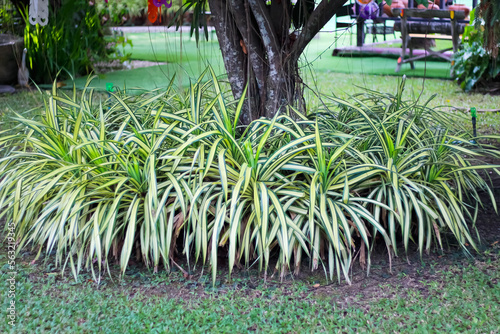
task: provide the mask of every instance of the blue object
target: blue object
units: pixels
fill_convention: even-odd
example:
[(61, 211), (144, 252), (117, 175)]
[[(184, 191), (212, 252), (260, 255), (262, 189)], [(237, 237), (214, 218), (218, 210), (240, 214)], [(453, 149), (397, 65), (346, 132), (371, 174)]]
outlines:
[(374, 1), (371, 2), (365, 5), (360, 6), (360, 12), (359, 16), (364, 19), (373, 19), (377, 18), (378, 14), (379, 7), (377, 3)]

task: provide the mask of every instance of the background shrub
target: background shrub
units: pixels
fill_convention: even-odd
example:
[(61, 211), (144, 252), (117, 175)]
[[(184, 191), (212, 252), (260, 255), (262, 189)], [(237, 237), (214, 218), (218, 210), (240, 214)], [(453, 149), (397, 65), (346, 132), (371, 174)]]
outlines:
[(475, 9), (471, 11), (470, 20), (473, 25), (467, 26), (463, 35), (461, 47), (453, 56), (452, 69), (453, 76), (459, 83), (461, 88), (467, 92), (475, 87), (484, 85), (488, 82), (499, 80), (500, 68), (497, 64), (498, 46), (500, 39), (499, 29), (500, 25), (499, 18), (498, 2), (483, 0), (478, 8), (479, 12)]
[(46, 26), (32, 25), (28, 23), (28, 6), (24, 14), (25, 27), (24, 36), (25, 46), (28, 50), (27, 59), (27, 65), (30, 71), (30, 76), (36, 83), (49, 83), (54, 81), (59, 72), (62, 79), (66, 78), (70, 75), (76, 76), (89, 74), (93, 70), (93, 66), (97, 61), (106, 59), (114, 50), (108, 48), (103, 36), (99, 18), (94, 6), (84, 0), (77, 0), (73, 1), (63, 0), (60, 7), (49, 6), (49, 19)]

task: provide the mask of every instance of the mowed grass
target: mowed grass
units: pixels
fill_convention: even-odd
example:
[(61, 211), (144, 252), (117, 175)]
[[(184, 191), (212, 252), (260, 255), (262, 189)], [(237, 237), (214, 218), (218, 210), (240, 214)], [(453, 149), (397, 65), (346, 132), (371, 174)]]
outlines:
[[(430, 108), (435, 106), (467, 108), (475, 107), (479, 109), (498, 109), (500, 105), (500, 95), (493, 96), (476, 93), (465, 94), (449, 76), (450, 64), (442, 61), (418, 61), (413, 72), (407, 64), (398, 74), (394, 72), (397, 60), (387, 57), (332, 57), (332, 52), (335, 47), (345, 46), (355, 42), (355, 29), (335, 32), (333, 22), (312, 41), (305, 51), (301, 63), (303, 80), (312, 89), (307, 100), (312, 109), (320, 103), (314, 97), (317, 92), (329, 95), (333, 93), (342, 98), (368, 89), (384, 92), (396, 92), (401, 75), (406, 75), (407, 79), (405, 96), (413, 98), (419, 96), (422, 101), (427, 101), (431, 96), (436, 95), (429, 104)], [(126, 37), (133, 41), (133, 47), (126, 46), (124, 52), (132, 54), (132, 59), (162, 62), (167, 64), (146, 68), (118, 71), (101, 75), (93, 81), (91, 86), (104, 91), (106, 83), (112, 83), (120, 89), (138, 88), (144, 90), (167, 86), (175, 75), (175, 84), (186, 89), (194, 79), (198, 77), (209, 64), (218, 75), (224, 76), (225, 71), (215, 34), (210, 32), (208, 42), (202, 36), (198, 47), (194, 38), (189, 37), (189, 33), (127, 33)], [(478, 127), (489, 133), (497, 133), (496, 129), (500, 126), (500, 115), (485, 113), (478, 118)], [(87, 78), (79, 78), (75, 80), (77, 87), (84, 87)], [(371, 35), (367, 35), (367, 42), (371, 41)], [(437, 45), (442, 48), (447, 45)], [(70, 83), (66, 88), (71, 89)]]
[[(175, 75), (178, 84), (185, 87), (189, 87), (189, 79), (198, 78), (203, 71), (208, 65), (212, 66), (217, 74), (223, 75), (225, 70), (220, 50), (215, 33), (210, 32), (208, 41), (201, 35), (199, 43), (186, 32), (151, 32), (133, 33), (127, 32), (124, 37), (132, 41), (133, 47), (127, 45), (122, 52), (126, 54), (130, 53), (133, 60), (137, 60), (167, 63), (147, 69), (140, 68), (129, 70), (118, 71), (101, 75), (91, 86), (104, 90), (107, 83), (112, 83), (119, 87), (150, 89), (167, 86), (169, 82)], [(416, 70), (411, 70), (409, 65), (403, 67), (399, 73), (395, 73), (396, 59), (387, 57), (332, 57), (332, 52), (335, 47), (350, 45), (355, 39), (354, 29), (336, 32), (326, 30), (319, 33), (317, 38), (313, 39), (304, 52), (300, 65), (304, 71), (311, 70), (317, 73), (327, 73), (331, 72), (361, 75), (374, 75), (409, 76), (450, 78), (450, 63), (439, 61), (416, 62)], [(86, 82), (85, 78), (78, 78), (74, 81), (78, 87), (82, 88)], [(372, 37), (368, 36), (367, 41)]]
[[(320, 286), (307, 281), (299, 281), (283, 283), (272, 282), (251, 286), (243, 278), (214, 289), (203, 283), (204, 276), (197, 280), (186, 280), (179, 271), (169, 275), (144, 273), (113, 282), (106, 278), (98, 287), (89, 277), (77, 283), (67, 277), (63, 278), (49, 265), (43, 263), (31, 265), (19, 257), (16, 281), (16, 326), (11, 328), (4, 317), (0, 323), (0, 333), (138, 333), (142, 332), (165, 333), (239, 333), (254, 332), (277, 333), (303, 333), (307, 332), (330, 333), (386, 333), (395, 332), (498, 333), (500, 314), (500, 248), (491, 248), (482, 259), (476, 261), (436, 266), (418, 267), (416, 276), (408, 276), (402, 271), (390, 282), (379, 276), (369, 284), (360, 284), (356, 293), (349, 292), (348, 287), (336, 285)], [(2, 310), (6, 309), (10, 300), (4, 292), (2, 298)], [(2, 283), (9, 278), (4, 265), (0, 273)], [(0, 260), (5, 263), (7, 253), (2, 249)]]
[(11, 95), (9, 94), (0, 94), (0, 121), (4, 120), (10, 116), (12, 116), (13, 112), (22, 113), (29, 113), (31, 109), (38, 107), (43, 104), (43, 100), (41, 95), (37, 90), (30, 91), (24, 90)]

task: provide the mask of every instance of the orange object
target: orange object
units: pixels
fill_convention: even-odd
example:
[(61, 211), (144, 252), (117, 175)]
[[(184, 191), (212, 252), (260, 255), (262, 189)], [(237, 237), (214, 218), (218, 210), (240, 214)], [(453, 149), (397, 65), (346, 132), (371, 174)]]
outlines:
[(361, 5), (366, 5), (373, 1), (374, 0), (356, 0), (357, 3)]
[(148, 18), (151, 23), (155, 23), (158, 17), (158, 8), (153, 4), (152, 0), (148, 0)]
[(399, 64), (402, 62), (402, 58), (400, 56), (397, 61), (398, 65)]
[(244, 54), (247, 54), (247, 49), (245, 44), (243, 40), (241, 38), (240, 43), (240, 45)]

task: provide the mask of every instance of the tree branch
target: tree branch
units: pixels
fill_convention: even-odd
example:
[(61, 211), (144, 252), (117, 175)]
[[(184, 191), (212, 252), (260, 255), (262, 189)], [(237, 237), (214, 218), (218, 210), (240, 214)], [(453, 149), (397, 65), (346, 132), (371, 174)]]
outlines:
[(265, 63), (265, 57), (260, 39), (255, 28), (247, 18), (245, 5), (243, 0), (229, 0), (230, 9), (234, 18), (238, 24), (238, 28), (247, 49), (250, 62), (250, 64), (255, 74), (259, 90), (263, 89), (265, 81), (265, 77), (264, 66), (261, 65)]
[(290, 53), (292, 63), (293, 62), (297, 61), (307, 45), (314, 37), (335, 14), (348, 0), (322, 0), (320, 3), (311, 14), (294, 44)]
[[(276, 33), (274, 30), (271, 18), (268, 12), (264, 1), (260, 0), (247, 0), (250, 6), (253, 14), (257, 22), (260, 32), (261, 38), (265, 48), (268, 55), (268, 60), (277, 57), (280, 51), (279, 44), (276, 38)], [(272, 72), (274, 64), (269, 63)], [(278, 70), (276, 67), (276, 71)], [(277, 75), (277, 73), (273, 75)]]
[(277, 40), (277, 35), (274, 29), (270, 15), (264, 1), (260, 0), (248, 0), (251, 10), (259, 28), (260, 36), (266, 52), (267, 58), (267, 63), (269, 67), (269, 71), (267, 74), (265, 117), (272, 118), (277, 111), (282, 99), (282, 95), (280, 92), (282, 85), (284, 76), (282, 64), (281, 41)]

